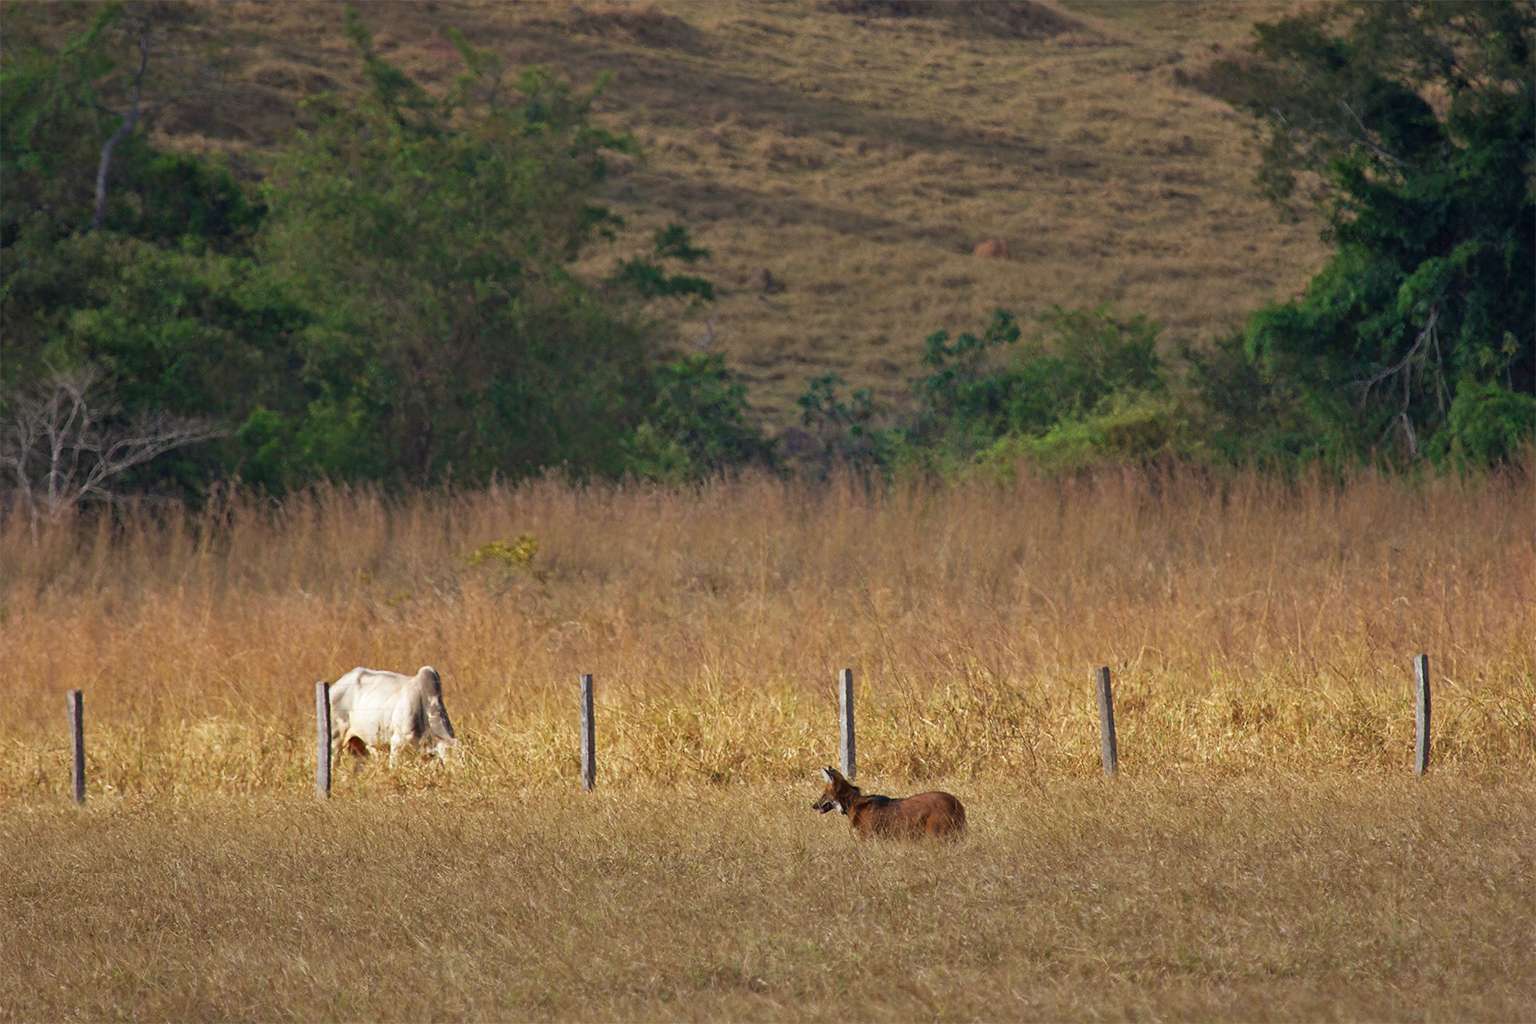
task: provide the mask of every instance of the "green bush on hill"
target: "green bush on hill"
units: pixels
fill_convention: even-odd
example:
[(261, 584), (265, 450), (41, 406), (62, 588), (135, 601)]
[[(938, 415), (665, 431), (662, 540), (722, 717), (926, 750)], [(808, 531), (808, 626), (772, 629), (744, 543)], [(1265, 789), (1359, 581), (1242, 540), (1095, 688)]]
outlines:
[(952, 343), (946, 331), (930, 335), (925, 342), (922, 365), (931, 372), (916, 384), (920, 409), (911, 435), (914, 442), (940, 445), (962, 455), (987, 447), (1003, 436), (1033, 436), (1043, 434), (1062, 422), (1079, 420), (1103, 411), (1107, 399), (1128, 393), (1159, 392), (1166, 386), (1155, 348), (1157, 327), (1141, 316), (1121, 320), (1108, 305), (1091, 312), (1054, 309), (1039, 318), (1042, 330), (1020, 346), (1021, 332), (1011, 314), (997, 310), (980, 336), (962, 332)]
[[(690, 265), (704, 256), (681, 224), (659, 231), (653, 256), (624, 261), (610, 280), (595, 287), (575, 278), (566, 267), (617, 219), (593, 200), (605, 174), (605, 151), (637, 151), (634, 139), (595, 128), (588, 115), (598, 88), (580, 95), (544, 68), (513, 70), (455, 38), (468, 70), (438, 99), (378, 55), (355, 12), (347, 20), (371, 89), (356, 105), (328, 95), (311, 103), (317, 122), (256, 189), (202, 157), (157, 152), (147, 141), (148, 116), (106, 115), (102, 95), (138, 94), (151, 60), (144, 11), (108, 5), (86, 30), (53, 52), (40, 45), (8, 46), (2, 68), (4, 209), (0, 209), (0, 319), (7, 350), (0, 372), (0, 402), (15, 404), (54, 370), (91, 367), (108, 385), (114, 414), (123, 420), (148, 411), (211, 420), (230, 427), (219, 441), (165, 455), (122, 482), (123, 490), (191, 493), (229, 474), (277, 491), (323, 478), (415, 483), (523, 475), (552, 465), (580, 474), (694, 477), (765, 456), (767, 444), (745, 418), (745, 390), (718, 357), (659, 360), (638, 306), (658, 296), (713, 297), (708, 280), (663, 269), (668, 261)], [(104, 147), (111, 152), (102, 222), (94, 228), (95, 175)]]
[(642, 479), (676, 482), (698, 479), (747, 464), (772, 465), (775, 461), (774, 449), (747, 418), (747, 387), (731, 372), (720, 354), (701, 352), (656, 367), (652, 374), (653, 395), (638, 426), (625, 437), (625, 470)]
[(1106, 460), (1189, 452), (1191, 431), (1184, 403), (1170, 396), (1165, 368), (1155, 352), (1157, 326), (1142, 316), (1122, 318), (1108, 305), (1091, 312), (1056, 308), (1039, 317), (1039, 330), (1026, 340), (1015, 316), (998, 309), (979, 334), (936, 332), (925, 340), (922, 364), (929, 373), (913, 382), (910, 403), (914, 411), (891, 425), (878, 427), (869, 393), (859, 391), (845, 401), (837, 395), (841, 380), (830, 374), (814, 381), (800, 401), (804, 422), (817, 439), (802, 462), (823, 463), (839, 460), (890, 474), (914, 470), (952, 474), (974, 464), (1001, 466), (1024, 457), (1061, 469)]

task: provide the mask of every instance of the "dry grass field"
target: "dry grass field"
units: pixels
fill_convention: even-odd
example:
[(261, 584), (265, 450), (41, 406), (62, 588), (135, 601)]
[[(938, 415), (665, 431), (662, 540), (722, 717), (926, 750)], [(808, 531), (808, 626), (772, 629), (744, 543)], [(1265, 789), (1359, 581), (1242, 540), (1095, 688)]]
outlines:
[[(698, 269), (721, 287), (713, 344), (749, 382), (764, 423), (782, 427), (810, 378), (831, 371), (890, 400), (918, 370), (919, 341), (935, 330), (976, 329), (995, 307), (1030, 316), (1049, 307), (1092, 308), (1107, 302), (1161, 321), (1167, 345), (1198, 344), (1239, 324), (1258, 305), (1298, 292), (1326, 257), (1315, 219), (1283, 224), (1251, 186), (1258, 160), (1248, 119), (1179, 80), (1249, 42), (1253, 25), (1295, 8), (1282, 3), (936, 4), (911, 16), (881, 16), (882, 6), (853, 3), (358, 3), (381, 53), (435, 89), (463, 70), (445, 34), (451, 26), (517, 64), (545, 63), (583, 88), (612, 71), (612, 83), (596, 109), (600, 122), (634, 131), (648, 154), (638, 165), (619, 158), (604, 198), (630, 225), (615, 247), (600, 247), (577, 268), (590, 276), (608, 273), (617, 257), (643, 253), (655, 228), (681, 220), (715, 255)], [(360, 89), (360, 60), (344, 33), (341, 3), (235, 3), (203, 6), (182, 37), (189, 52), (221, 54), (195, 89), (167, 98), (155, 124), (163, 145), (229, 152), (257, 175), (306, 117), (298, 105), (309, 94)], [(687, 348), (704, 335), (710, 309), (684, 319), (676, 308), (658, 308), (659, 338)], [(990, 236), (1006, 240), (1012, 260), (975, 260), (971, 248)], [(758, 269), (768, 268), (783, 290), (752, 287)]]
[[(0, 1020), (205, 1019), (913, 1020), (930, 1019), (1532, 1020), (1536, 1008), (1536, 454), (1492, 477), (1296, 479), (1170, 466), (879, 488), (746, 477), (689, 490), (538, 480), (466, 493), (322, 488), (279, 501), (227, 490), (200, 512), (151, 506), (51, 524), (0, 511)], [(1249, 186), (1256, 159), (1244, 119), (1180, 82), (1289, 4), (942, 4), (900, 18), (856, 3), (471, 4), (361, 3), (381, 52), (431, 84), (457, 73), (448, 26), (518, 62), (545, 62), (581, 86), (612, 70), (598, 119), (638, 134), (648, 159), (617, 167), (606, 197), (630, 222), (617, 247), (578, 266), (594, 276), (676, 219), (715, 253), (701, 271), (721, 284), (715, 343), (748, 378), (766, 424), (783, 425), (807, 379), (830, 369), (888, 399), (916, 369), (918, 341), (933, 330), (975, 327), (988, 311), (1117, 305), (1162, 320), (1167, 342), (1199, 344), (1302, 285), (1325, 257), (1315, 222), (1281, 223)], [(225, 150), (257, 176), (302, 122), (305, 95), (359, 88), (341, 4), (199, 5), (186, 46), (219, 49), (218, 74), (163, 107), (155, 128), (170, 146)], [(450, 763), (340, 764), (330, 801), (314, 799), (314, 684), (360, 664), (407, 671), (435, 664), (461, 745)], [(971, 833), (955, 846), (855, 844), (843, 818), (813, 814), (817, 767), (837, 760), (835, 670), (855, 671), (860, 784), (895, 796), (942, 787), (966, 802)], [(1411, 656), (1429, 652), (1436, 711), (1430, 775), (1414, 778)], [(576, 676), (597, 676), (598, 790), (578, 787)], [(1114, 670), (1121, 774), (1102, 778), (1091, 669)], [(64, 691), (84, 690), (89, 800), (70, 805)], [(709, 316), (659, 309), (661, 338), (688, 345)], [(468, 556), (527, 535), (538, 551), (526, 565)], [(1011, 261), (974, 260), (971, 246), (992, 235), (1009, 242)], [(753, 288), (760, 267), (784, 287)]]
[[(0, 524), (0, 897), (8, 954), (0, 960), (0, 1019), (207, 1018), (896, 1019), (1529, 1019), (1536, 1010), (1536, 783), (1536, 511), (1529, 466), (1498, 477), (1294, 482), (1169, 468), (869, 491), (845, 480), (817, 488), (759, 476), (688, 491), (538, 481), (488, 491), (385, 499), (369, 491), (324, 490), (278, 503), (229, 494), (198, 516), (164, 508), (48, 526), (11, 513)], [(341, 765), (330, 804), (313, 800), (313, 682), (360, 664), (409, 670), (426, 661), (439, 667), (462, 749), (451, 763)], [(834, 669), (856, 672), (861, 784), (895, 796), (941, 786), (967, 802), (972, 833), (956, 847), (856, 846), (843, 819), (812, 814), (816, 767), (836, 761)], [(1413, 778), (1410, 656), (1430, 651), (1437, 721), (1431, 775)], [(583, 795), (576, 781), (576, 673), (597, 675), (599, 788)], [(1122, 777), (1101, 779), (1090, 669), (1115, 670)], [(69, 806), (63, 691), (84, 689), (90, 799)], [(469, 552), (530, 534), (540, 547), (528, 565), (469, 564)]]
[(950, 785), (971, 807), (971, 835), (955, 847), (855, 845), (842, 819), (811, 814), (809, 782), (580, 790), (542, 785), (485, 793), (346, 794), (325, 807), (302, 797), (97, 801), (82, 810), (9, 806), (0, 817), (0, 912), (4, 912), (6, 955), (0, 958), (0, 1020), (1107, 1020), (1530, 1020), (1536, 1007), (1533, 786), (1524, 779), (1489, 784), (1463, 774), (1219, 779), (1211, 776), (1103, 781), (956, 779)]
[[(0, 533), (0, 690), (10, 708), (0, 729), (0, 798), (27, 803), (58, 798), (64, 761), (56, 726), (64, 689), (85, 690), (96, 793), (112, 797), (172, 795), (183, 786), (228, 793), (299, 792), (307, 785), (313, 684), (357, 666), (439, 668), (467, 754), (441, 785), (523, 785), (575, 778), (575, 676), (596, 674), (604, 783), (800, 780), (833, 756), (834, 670), (856, 670), (861, 768), (874, 778), (909, 781), (976, 774), (1089, 777), (1099, 769), (1090, 669), (1104, 663), (1114, 670), (1123, 765), (1129, 775), (1294, 771), (1399, 772), (1408, 765), (1413, 731), (1410, 656), (1429, 651), (1438, 707), (1433, 758), (1446, 771), (1521, 773), (1536, 765), (1536, 511), (1526, 469), (1489, 477), (1399, 480), (1363, 473), (1344, 483), (1170, 467), (873, 490), (847, 480), (820, 487), (758, 476), (685, 490), (541, 480), (483, 491), (387, 499), (370, 490), (321, 489), (278, 503), (226, 492), (197, 515), (163, 509), (49, 525), (12, 513)], [(527, 566), (466, 558), (485, 543), (527, 535), (539, 546)]]

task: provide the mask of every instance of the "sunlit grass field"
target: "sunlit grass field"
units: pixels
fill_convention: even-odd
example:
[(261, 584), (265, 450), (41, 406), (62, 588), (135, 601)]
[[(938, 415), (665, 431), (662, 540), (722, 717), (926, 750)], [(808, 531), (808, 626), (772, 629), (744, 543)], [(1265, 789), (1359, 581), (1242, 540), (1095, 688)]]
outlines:
[(0, 912), (5, 913), (6, 955), (0, 958), (0, 1019), (385, 1020), (444, 1018), (594, 1020), (1529, 1020), (1536, 1005), (1534, 800), (1528, 769), (1490, 782), (1454, 768), (1419, 781), (1399, 773), (1219, 776), (1203, 773), (1103, 780), (958, 777), (944, 781), (969, 804), (971, 835), (956, 846), (855, 844), (841, 818), (811, 813), (809, 783), (630, 785), (585, 793), (569, 785), (443, 790), (365, 786), (343, 789), (329, 805), (295, 796), (96, 799), (85, 808), (10, 804), (0, 816)]
[[(835, 671), (854, 669), (861, 769), (878, 778), (918, 781), (938, 776), (1084, 777), (1097, 771), (1099, 744), (1090, 673), (1100, 663), (1112, 668), (1125, 773), (1396, 772), (1408, 765), (1413, 738), (1412, 655), (1428, 652), (1437, 707), (1432, 760), (1444, 769), (1477, 772), (1530, 767), (1536, 716), (1536, 617), (1532, 490), (1522, 469), (1486, 478), (1295, 480), (1171, 467), (1106, 469), (1084, 476), (868, 489), (851, 479), (818, 486), (757, 476), (687, 490), (542, 481), (467, 493), (422, 493), (390, 500), (371, 490), (322, 489), (275, 502), (227, 492), (197, 515), (160, 507), (51, 525), (13, 513), (4, 519), (0, 681), (9, 711), (1, 729), (0, 796), (28, 802), (58, 795), (64, 754), (56, 728), (65, 689), (84, 690), (94, 793), (149, 796), (189, 786), (234, 794), (297, 791), (309, 776), (314, 684), (360, 664), (406, 671), (436, 665), (466, 751), (456, 771), (480, 784), (521, 785), (574, 778), (577, 674), (597, 676), (598, 744), (605, 783), (799, 780), (835, 753)], [(468, 558), (483, 545), (528, 536), (537, 552), (525, 565)]]
[[(11, 512), (0, 527), (0, 911), (7, 923), (0, 1018), (953, 1019), (1166, 1017), (1248, 1019), (1524, 1019), (1536, 1011), (1532, 858), (1536, 842), (1536, 517), (1528, 469), (1469, 479), (1275, 478), (1172, 467), (884, 489), (750, 477), (691, 490), (536, 481), (484, 491), (386, 496), (329, 488), (275, 502), (230, 492), (197, 515), (162, 506), (47, 525)], [(329, 803), (314, 799), (314, 684), (359, 664), (406, 671), (436, 665), (462, 746), (451, 763), (342, 762)], [(955, 848), (855, 844), (842, 817), (813, 814), (817, 767), (837, 761), (835, 670), (855, 670), (860, 784), (893, 795), (943, 787), (967, 803), (971, 834)], [(1436, 718), (1430, 775), (1413, 777), (1412, 655), (1430, 653)], [(598, 789), (586, 795), (577, 782), (577, 680), (597, 676)], [(1121, 775), (1102, 778), (1091, 668), (1115, 672)], [(69, 804), (64, 691), (84, 690), (89, 800)], [(529, 535), (538, 549), (526, 564), (467, 558), (481, 546)]]

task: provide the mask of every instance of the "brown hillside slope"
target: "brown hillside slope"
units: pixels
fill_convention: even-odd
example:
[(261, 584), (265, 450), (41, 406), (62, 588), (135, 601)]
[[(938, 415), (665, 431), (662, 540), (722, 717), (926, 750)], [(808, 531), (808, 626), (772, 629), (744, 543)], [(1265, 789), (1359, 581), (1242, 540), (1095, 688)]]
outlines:
[[(674, 219), (688, 224), (714, 255), (700, 270), (722, 287), (713, 327), (715, 344), (746, 376), (769, 422), (783, 422), (810, 377), (833, 369), (853, 385), (890, 397), (916, 372), (920, 340), (933, 330), (974, 328), (997, 306), (1030, 315), (1052, 304), (1089, 308), (1105, 302), (1161, 320), (1167, 342), (1202, 342), (1240, 322), (1258, 304), (1296, 292), (1325, 258), (1315, 221), (1283, 225), (1250, 186), (1256, 159), (1249, 121), (1175, 77), (1247, 42), (1253, 22), (1281, 15), (1281, 4), (940, 4), (839, 0), (829, 3), (529, 4), (361, 3), (380, 52), (429, 83), (451, 81), (461, 61), (444, 36), (448, 26), (520, 63), (547, 63), (581, 86), (612, 70), (599, 117), (638, 134), (648, 157), (615, 173), (606, 197), (630, 224), (620, 242), (592, 254), (578, 269), (601, 274), (617, 256), (643, 252), (651, 231)], [(359, 60), (344, 36), (342, 4), (233, 4), (200, 8), (201, 30), (225, 42), (227, 70), (218, 112), (169, 107), (157, 129), (181, 145), (235, 149), (258, 168), (302, 116), (296, 105), (309, 92), (358, 89)], [(683, 347), (703, 337), (710, 311), (657, 310), (665, 337)], [(1011, 259), (975, 259), (976, 244), (994, 236), (1007, 243)], [(753, 287), (762, 267), (783, 287)]]

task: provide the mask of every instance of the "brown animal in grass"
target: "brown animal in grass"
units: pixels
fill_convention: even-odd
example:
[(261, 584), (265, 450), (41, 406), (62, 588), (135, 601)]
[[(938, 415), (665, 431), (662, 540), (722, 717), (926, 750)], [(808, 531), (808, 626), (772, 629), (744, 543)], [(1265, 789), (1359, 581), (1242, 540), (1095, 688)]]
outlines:
[(761, 294), (776, 294), (786, 290), (786, 284), (766, 267), (759, 267), (749, 280), (749, 287)]
[(824, 814), (836, 808), (848, 816), (854, 835), (863, 841), (872, 837), (898, 839), (957, 838), (966, 828), (965, 809), (957, 798), (947, 792), (931, 791), (904, 798), (864, 794), (835, 769), (829, 766), (821, 770), (827, 785), (821, 797), (811, 807)]
[(1011, 253), (1007, 244), (1002, 238), (989, 238), (978, 244), (973, 250), (973, 257), (981, 259), (992, 259), (1007, 260), (1011, 259)]

